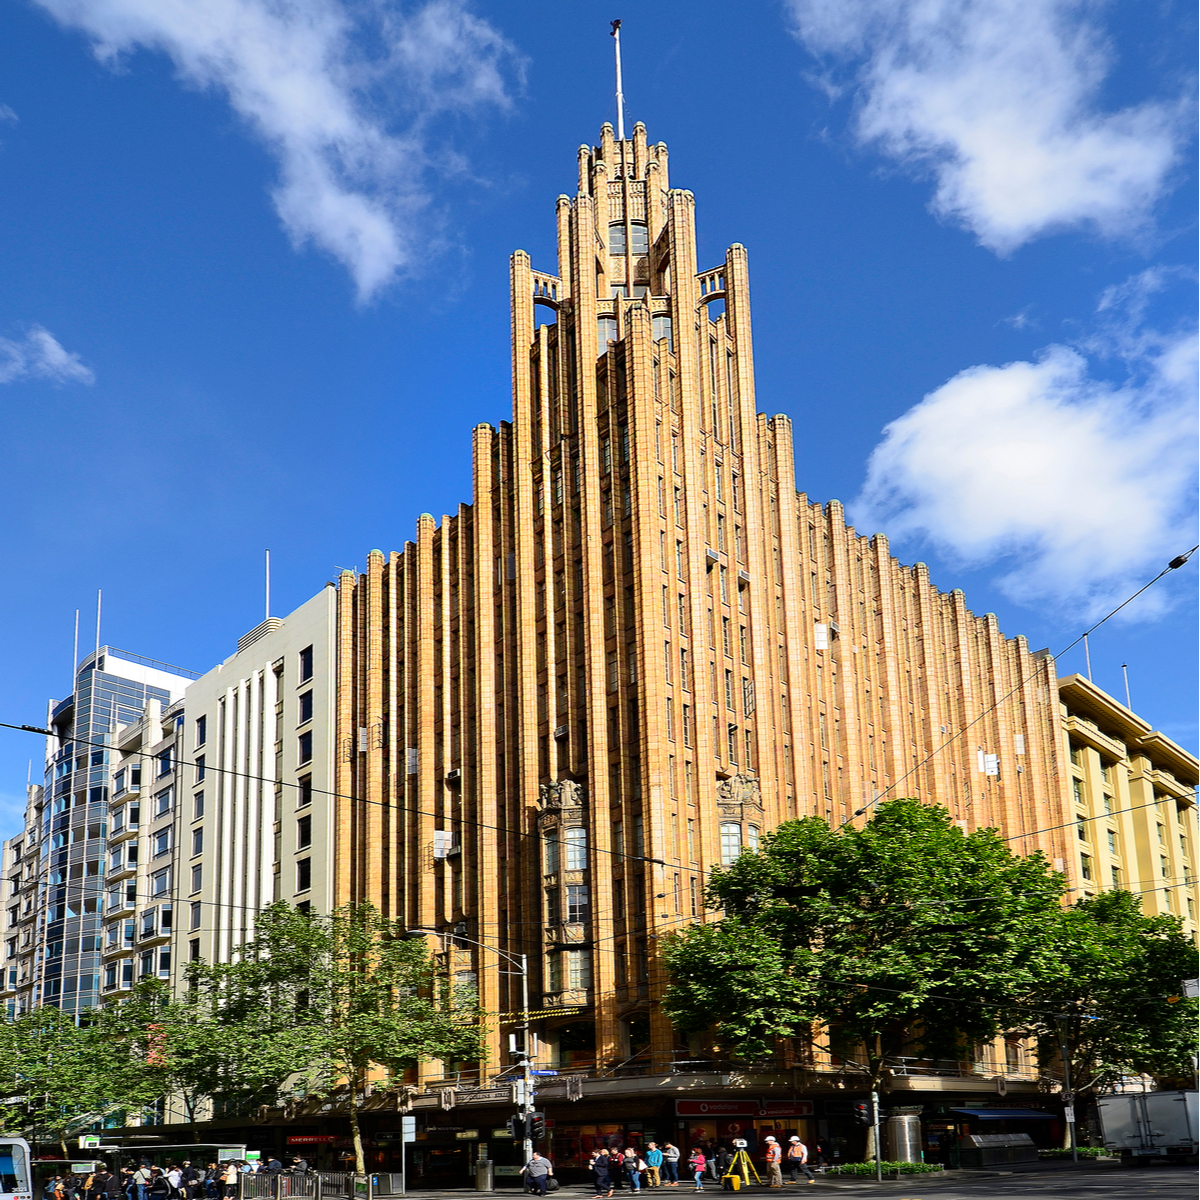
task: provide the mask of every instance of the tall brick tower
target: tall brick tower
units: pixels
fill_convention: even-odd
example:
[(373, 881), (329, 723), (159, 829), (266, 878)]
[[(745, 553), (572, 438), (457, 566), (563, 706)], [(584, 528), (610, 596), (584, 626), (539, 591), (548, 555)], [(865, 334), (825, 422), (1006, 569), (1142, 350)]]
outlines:
[[(641, 123), (625, 141), (604, 125), (599, 146), (579, 149), (577, 193), (557, 199), (558, 270), (536, 271), (524, 251), (511, 257), (513, 422), (474, 430), (474, 503), (437, 522), (425, 514), (402, 553), (371, 552), (365, 573), (341, 576), (337, 855), (341, 899), (370, 899), (411, 926), (459, 932), (449, 968), (476, 974), (487, 1009), (504, 1014), (521, 1007), (512, 967), (470, 942), (530, 956), (533, 1009), (575, 1010), (540, 1020), (544, 1061), (572, 1070), (664, 1072), (686, 1050), (658, 1010), (655, 938), (702, 915), (705, 874), (785, 819), (814, 813), (840, 825), (885, 793), (945, 804), (965, 827), (996, 825), (1015, 834), (1062, 825), (1071, 818), (1053, 747), (1061, 735), (1053, 662), (967, 610), (962, 592), (939, 593), (923, 565), (898, 565), (881, 534), (867, 539), (846, 525), (840, 503), (813, 504), (795, 489), (792, 421), (756, 411), (746, 248), (735, 244), (715, 266), (697, 263), (693, 194), (670, 187), (665, 145), (649, 145)], [(1071, 866), (1062, 829), (1013, 843)]]

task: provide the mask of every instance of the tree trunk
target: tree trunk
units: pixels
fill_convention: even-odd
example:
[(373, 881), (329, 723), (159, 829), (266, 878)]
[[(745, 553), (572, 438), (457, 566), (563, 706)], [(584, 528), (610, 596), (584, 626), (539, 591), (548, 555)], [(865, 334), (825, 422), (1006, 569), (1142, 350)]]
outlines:
[(357, 1071), (351, 1071), (349, 1079), (349, 1114), (355, 1158), (355, 1170), (357, 1175), (361, 1176), (366, 1174), (365, 1165), (365, 1157), (358, 1117), (357, 1088)]

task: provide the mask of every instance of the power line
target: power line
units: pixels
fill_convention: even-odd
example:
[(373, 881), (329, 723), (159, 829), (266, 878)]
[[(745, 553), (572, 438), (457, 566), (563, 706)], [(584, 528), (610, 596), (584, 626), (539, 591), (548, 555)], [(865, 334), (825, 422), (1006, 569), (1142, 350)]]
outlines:
[[(545, 837), (536, 830), (523, 830), (513, 827), (492, 824), (476, 819), (433, 812), (411, 805), (369, 799), (308, 785), (307, 790), (313, 794), (379, 808), (398, 813), (404, 812), (484, 830), (528, 838), (536, 838), (562, 846), (570, 845), (566, 839)], [(300, 783), (214, 765), (205, 761), (202, 765), (205, 773), (222, 774), (238, 778), (301, 790)], [(114, 751), (115, 747), (110, 743), (64, 738), (52, 730), (31, 725), (0, 722), (0, 727), (57, 738), (74, 746)], [(588, 848), (598, 854), (667, 867), (671, 865), (664, 860), (595, 846)], [(173, 769), (197, 765), (196, 760), (172, 759)], [(140, 757), (150, 757), (147, 751), (138, 751)]]
[[(936, 755), (956, 742), (971, 728), (996, 709), (1024, 686), (1029, 680), (1021, 678), (1009, 691), (991, 704), (934, 750), (902, 776), (876, 795), (860, 809), (855, 810), (854, 816), (863, 816), (888, 794), (930, 762)], [(1183, 566), (1200, 547), (1200, 543), (1184, 554), (1178, 555), (1157, 575), (1131, 595), (1051, 658), (1058, 659), (1132, 602), (1167, 574)], [(849, 818), (838, 826), (839, 831), (851, 822)]]
[[(402, 812), (460, 824), (464, 826), (525, 838), (537, 838), (560, 845), (567, 845), (566, 839), (542, 837), (538, 831), (491, 824), (480, 820), (427, 811), (413, 805), (374, 800), (311, 786), (311, 793), (364, 805), (379, 807), (389, 811)], [(887, 788), (854, 815), (863, 815), (939, 753), (951, 745), (977, 723), (1020, 689), (1026, 681), (1022, 679), (1007, 693), (991, 705)], [(1156, 576), (1063, 649), (1056, 658), (1067, 651), (1147, 590), (1162, 577), (1185, 564), (1200, 545), (1176, 557)], [(204, 761), (204, 771), (300, 790), (302, 784), (210, 764)], [(592, 846), (589, 850), (616, 858), (643, 862), (668, 868), (674, 865), (662, 859)], [(0, 727), (52, 737), (61, 738), (52, 730), (32, 725), (0, 722)], [(69, 741), (74, 745), (112, 751), (116, 748), (108, 742), (81, 741), (73, 738)], [(1015, 840), (1069, 826), (1063, 825), (1014, 835), (1003, 840)], [(196, 760), (172, 759), (173, 767), (196, 766)], [(140, 751), (138, 756), (149, 757), (148, 752)], [(844, 821), (837, 829), (845, 828), (849, 821)]]

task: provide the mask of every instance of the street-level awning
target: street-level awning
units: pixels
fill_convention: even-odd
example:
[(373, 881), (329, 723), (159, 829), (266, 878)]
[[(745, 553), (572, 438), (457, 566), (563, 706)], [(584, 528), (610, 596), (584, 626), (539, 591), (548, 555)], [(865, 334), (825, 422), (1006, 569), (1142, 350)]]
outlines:
[(982, 1119), (1029, 1120), (1059, 1120), (1058, 1115), (1038, 1110), (1018, 1109), (982, 1108), (950, 1108), (949, 1112), (960, 1113)]

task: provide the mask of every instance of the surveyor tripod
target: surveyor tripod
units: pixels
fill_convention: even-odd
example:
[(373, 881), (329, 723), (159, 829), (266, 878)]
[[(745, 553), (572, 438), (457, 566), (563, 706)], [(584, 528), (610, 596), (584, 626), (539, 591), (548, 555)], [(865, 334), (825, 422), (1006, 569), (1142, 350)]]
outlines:
[(762, 1181), (757, 1172), (745, 1148), (737, 1148), (729, 1165), (722, 1178), (725, 1189), (737, 1191), (744, 1186), (748, 1186), (750, 1175), (753, 1175), (756, 1182), (761, 1185)]

